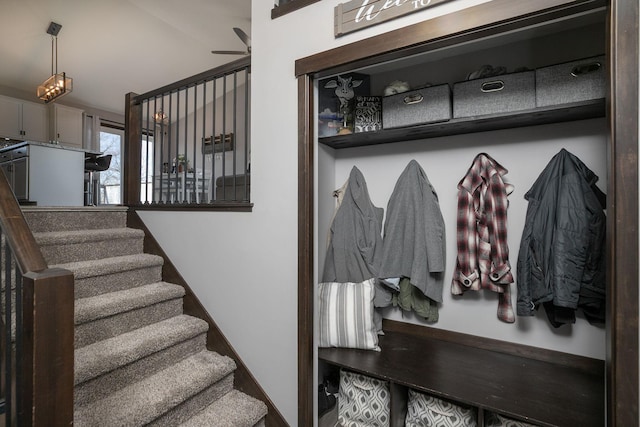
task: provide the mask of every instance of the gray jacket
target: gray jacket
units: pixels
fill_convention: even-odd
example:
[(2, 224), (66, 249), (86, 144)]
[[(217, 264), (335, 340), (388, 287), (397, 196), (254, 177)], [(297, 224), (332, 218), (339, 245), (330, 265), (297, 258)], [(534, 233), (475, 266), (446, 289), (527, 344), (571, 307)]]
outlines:
[(445, 227), (436, 192), (429, 181), (425, 172), (415, 160), (411, 160), (400, 176), (388, 203), (384, 229), (384, 239), (382, 259), (379, 275), (380, 278), (405, 277), (426, 296), (435, 301), (442, 302), (442, 294), (445, 266), (446, 249), (445, 240)]
[(335, 215), (330, 230), (330, 241), (327, 251), (322, 280), (326, 282), (360, 282), (377, 276), (382, 252), (382, 224), (384, 212), (382, 208), (375, 207), (370, 200), (366, 183), (363, 174), (354, 166), (351, 171), (342, 202)]
[(582, 308), (589, 321), (604, 321), (605, 300), (605, 232), (604, 195), (596, 185), (598, 178), (582, 161), (563, 148), (549, 163), (525, 196), (529, 203), (517, 263), (517, 315), (531, 316), (540, 304), (544, 304), (550, 320), (555, 327), (562, 323), (572, 323), (570, 310)]

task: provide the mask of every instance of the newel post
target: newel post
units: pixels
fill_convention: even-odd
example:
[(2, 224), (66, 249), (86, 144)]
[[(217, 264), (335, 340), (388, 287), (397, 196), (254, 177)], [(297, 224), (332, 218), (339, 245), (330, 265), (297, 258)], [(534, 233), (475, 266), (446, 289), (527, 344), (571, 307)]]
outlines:
[(135, 205), (140, 203), (141, 172), (141, 152), (142, 130), (142, 105), (136, 102), (137, 93), (128, 93), (126, 96), (125, 111), (125, 131), (123, 165), (123, 205), (128, 206)]
[(24, 340), (22, 370), (25, 382), (20, 392), (19, 407), (25, 425), (36, 426), (68, 426), (73, 424), (74, 390), (74, 282), (73, 273), (62, 269), (48, 269), (40, 272), (28, 272), (23, 277), (23, 328)]

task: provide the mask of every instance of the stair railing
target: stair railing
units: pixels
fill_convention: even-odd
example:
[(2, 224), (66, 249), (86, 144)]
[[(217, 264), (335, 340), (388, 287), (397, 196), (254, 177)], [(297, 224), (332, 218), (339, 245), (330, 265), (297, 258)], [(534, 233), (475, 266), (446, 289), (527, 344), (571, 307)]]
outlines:
[(125, 106), (125, 131), (123, 181), (123, 203), (136, 209), (211, 210), (250, 211), (252, 206), (250, 200), (250, 86), (251, 60), (248, 56), (235, 61), (140, 95), (132, 93), (127, 94)]
[(0, 287), (2, 291), (1, 303), (0, 364), (0, 426), (60, 426), (73, 424), (74, 350), (74, 274), (66, 270), (49, 268), (32, 233), (4, 174), (0, 172)]

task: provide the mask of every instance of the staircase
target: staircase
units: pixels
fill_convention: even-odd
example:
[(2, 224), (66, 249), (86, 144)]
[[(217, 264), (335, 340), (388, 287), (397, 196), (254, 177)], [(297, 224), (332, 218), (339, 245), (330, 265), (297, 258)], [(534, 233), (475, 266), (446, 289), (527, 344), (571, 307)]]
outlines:
[(180, 286), (162, 281), (161, 272), (163, 261), (161, 257), (143, 253), (143, 231), (126, 228), (126, 208), (38, 208), (24, 207), (23, 212), (49, 266), (71, 270), (75, 277), (75, 380), (74, 425), (78, 427), (93, 426), (205, 426), (238, 427), (264, 426), (267, 408), (264, 403), (234, 389), (235, 362), (230, 358), (206, 349), (207, 323), (203, 320), (183, 314), (182, 301), (186, 291)]

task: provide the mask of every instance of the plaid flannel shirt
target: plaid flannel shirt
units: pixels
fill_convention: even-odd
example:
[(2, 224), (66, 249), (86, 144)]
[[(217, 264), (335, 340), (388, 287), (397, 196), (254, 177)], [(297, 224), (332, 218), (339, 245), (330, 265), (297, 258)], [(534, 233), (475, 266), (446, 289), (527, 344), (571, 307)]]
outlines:
[(514, 281), (508, 257), (507, 230), (507, 212), (508, 202), (507, 197), (513, 190), (513, 186), (504, 182), (503, 177), (508, 171), (486, 154), (480, 153), (474, 160), (468, 172), (458, 185), (457, 242), (458, 252), (456, 266), (452, 281), (451, 293), (458, 296), (468, 290), (488, 289), (499, 294), (498, 319), (512, 324), (515, 320), (511, 301), (510, 284)]

